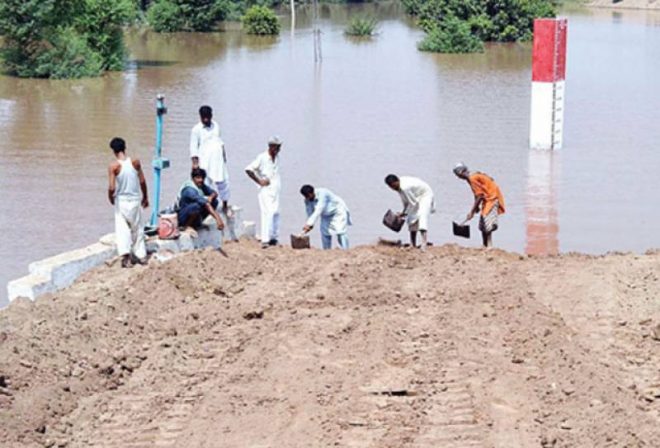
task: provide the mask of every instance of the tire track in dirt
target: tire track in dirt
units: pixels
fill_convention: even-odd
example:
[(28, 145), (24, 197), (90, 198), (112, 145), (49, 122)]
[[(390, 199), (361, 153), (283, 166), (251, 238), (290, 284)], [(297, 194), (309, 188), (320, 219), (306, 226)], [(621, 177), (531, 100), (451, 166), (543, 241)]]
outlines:
[(435, 448), (486, 447), (484, 436), (487, 427), (480, 421), (475, 404), (475, 399), (469, 377), (465, 373), (458, 358), (457, 353), (453, 353), (443, 361), (444, 376), (441, 384), (436, 384), (430, 394), (429, 407), (426, 412), (426, 422), (411, 446), (415, 448)]

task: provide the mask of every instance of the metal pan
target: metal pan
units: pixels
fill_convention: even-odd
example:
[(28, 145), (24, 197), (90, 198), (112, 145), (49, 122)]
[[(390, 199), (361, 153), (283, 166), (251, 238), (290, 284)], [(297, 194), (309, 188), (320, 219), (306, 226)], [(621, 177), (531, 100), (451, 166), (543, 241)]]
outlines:
[(460, 224), (456, 222), (453, 222), (453, 235), (469, 239), (470, 237), (470, 225), (465, 223)]
[(385, 215), (383, 219), (383, 224), (390, 229), (398, 233), (402, 228), (405, 222), (405, 218), (401, 217), (397, 214), (391, 211), (393, 210), (388, 210)]

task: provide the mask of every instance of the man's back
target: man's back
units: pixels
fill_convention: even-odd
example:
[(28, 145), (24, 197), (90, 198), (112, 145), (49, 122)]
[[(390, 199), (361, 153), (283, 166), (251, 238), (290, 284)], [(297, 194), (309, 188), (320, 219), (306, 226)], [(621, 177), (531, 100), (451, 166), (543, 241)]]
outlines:
[(137, 200), (141, 199), (141, 195), (139, 175), (138, 171), (140, 162), (137, 160), (133, 161), (130, 157), (125, 157), (127, 158), (117, 160), (117, 165), (115, 166), (116, 182), (115, 197), (123, 199), (133, 199)]

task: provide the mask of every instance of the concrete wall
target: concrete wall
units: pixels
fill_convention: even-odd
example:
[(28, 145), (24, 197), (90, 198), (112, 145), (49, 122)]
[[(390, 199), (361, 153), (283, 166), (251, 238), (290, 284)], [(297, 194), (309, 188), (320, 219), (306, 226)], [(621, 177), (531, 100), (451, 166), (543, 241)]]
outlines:
[[(7, 286), (8, 297), (10, 302), (19, 297), (26, 297), (33, 300), (40, 295), (56, 291), (67, 287), (74, 283), (82, 274), (117, 256), (114, 234), (109, 234), (102, 237), (98, 242), (84, 248), (63, 253), (46, 259), (31, 263), (28, 268), (30, 274), (9, 282)], [(178, 253), (207, 247), (220, 248), (224, 240), (236, 240), (242, 236), (254, 238), (256, 231), (255, 223), (242, 221), (242, 210), (238, 207), (234, 207), (234, 217), (231, 221), (223, 217), (227, 226), (223, 232), (219, 231), (211, 217), (207, 218), (203, 227), (194, 233), (182, 232), (180, 237), (175, 240), (160, 240), (156, 237), (148, 238), (147, 243), (147, 250), (161, 260), (165, 260)]]

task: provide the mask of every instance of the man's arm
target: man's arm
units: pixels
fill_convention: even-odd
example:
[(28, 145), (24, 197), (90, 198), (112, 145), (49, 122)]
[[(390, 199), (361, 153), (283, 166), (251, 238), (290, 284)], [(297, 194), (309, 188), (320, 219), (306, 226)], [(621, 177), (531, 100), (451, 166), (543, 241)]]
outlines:
[(256, 172), (260, 171), (261, 160), (261, 156), (259, 156), (244, 169), (249, 178), (251, 179), (260, 186), (264, 187), (269, 185), (270, 181), (267, 179), (263, 179), (257, 176)]
[(218, 230), (223, 230), (224, 228), (224, 223), (223, 221), (213, 206), (209, 203), (206, 204), (206, 208), (211, 215), (215, 220), (216, 221)]
[(139, 159), (134, 159), (132, 163), (134, 167), (138, 173), (139, 180), (142, 193), (142, 204), (143, 208), (147, 208), (149, 205), (148, 197), (148, 193), (146, 181), (142, 168), (141, 163)]
[(306, 222), (306, 227), (312, 228), (315, 224), (319, 218), (328, 200), (328, 197), (324, 195), (319, 194), (317, 199), (316, 204), (313, 208), (309, 207), (307, 209), (308, 219)]
[(117, 166), (116, 161), (110, 164), (108, 171), (109, 182), (108, 193), (108, 198), (110, 203), (114, 206), (115, 201), (116, 179), (116, 170)]
[(203, 191), (207, 201), (209, 204), (218, 197), (218, 193), (217, 192), (206, 185), (202, 185), (201, 189)]
[(253, 170), (247, 169), (246, 168), (246, 173), (254, 182), (263, 187), (268, 186), (271, 182), (267, 179), (261, 179), (257, 177)]
[(469, 221), (471, 220), (479, 209), (483, 201), (483, 197), (481, 196), (475, 196), (475, 200), (473, 205), (468, 215), (467, 216), (466, 220)]
[(402, 217), (407, 216), (410, 206), (410, 203), (402, 192), (400, 192), (403, 208), (402, 212), (398, 213), (400, 214), (398, 215)]

